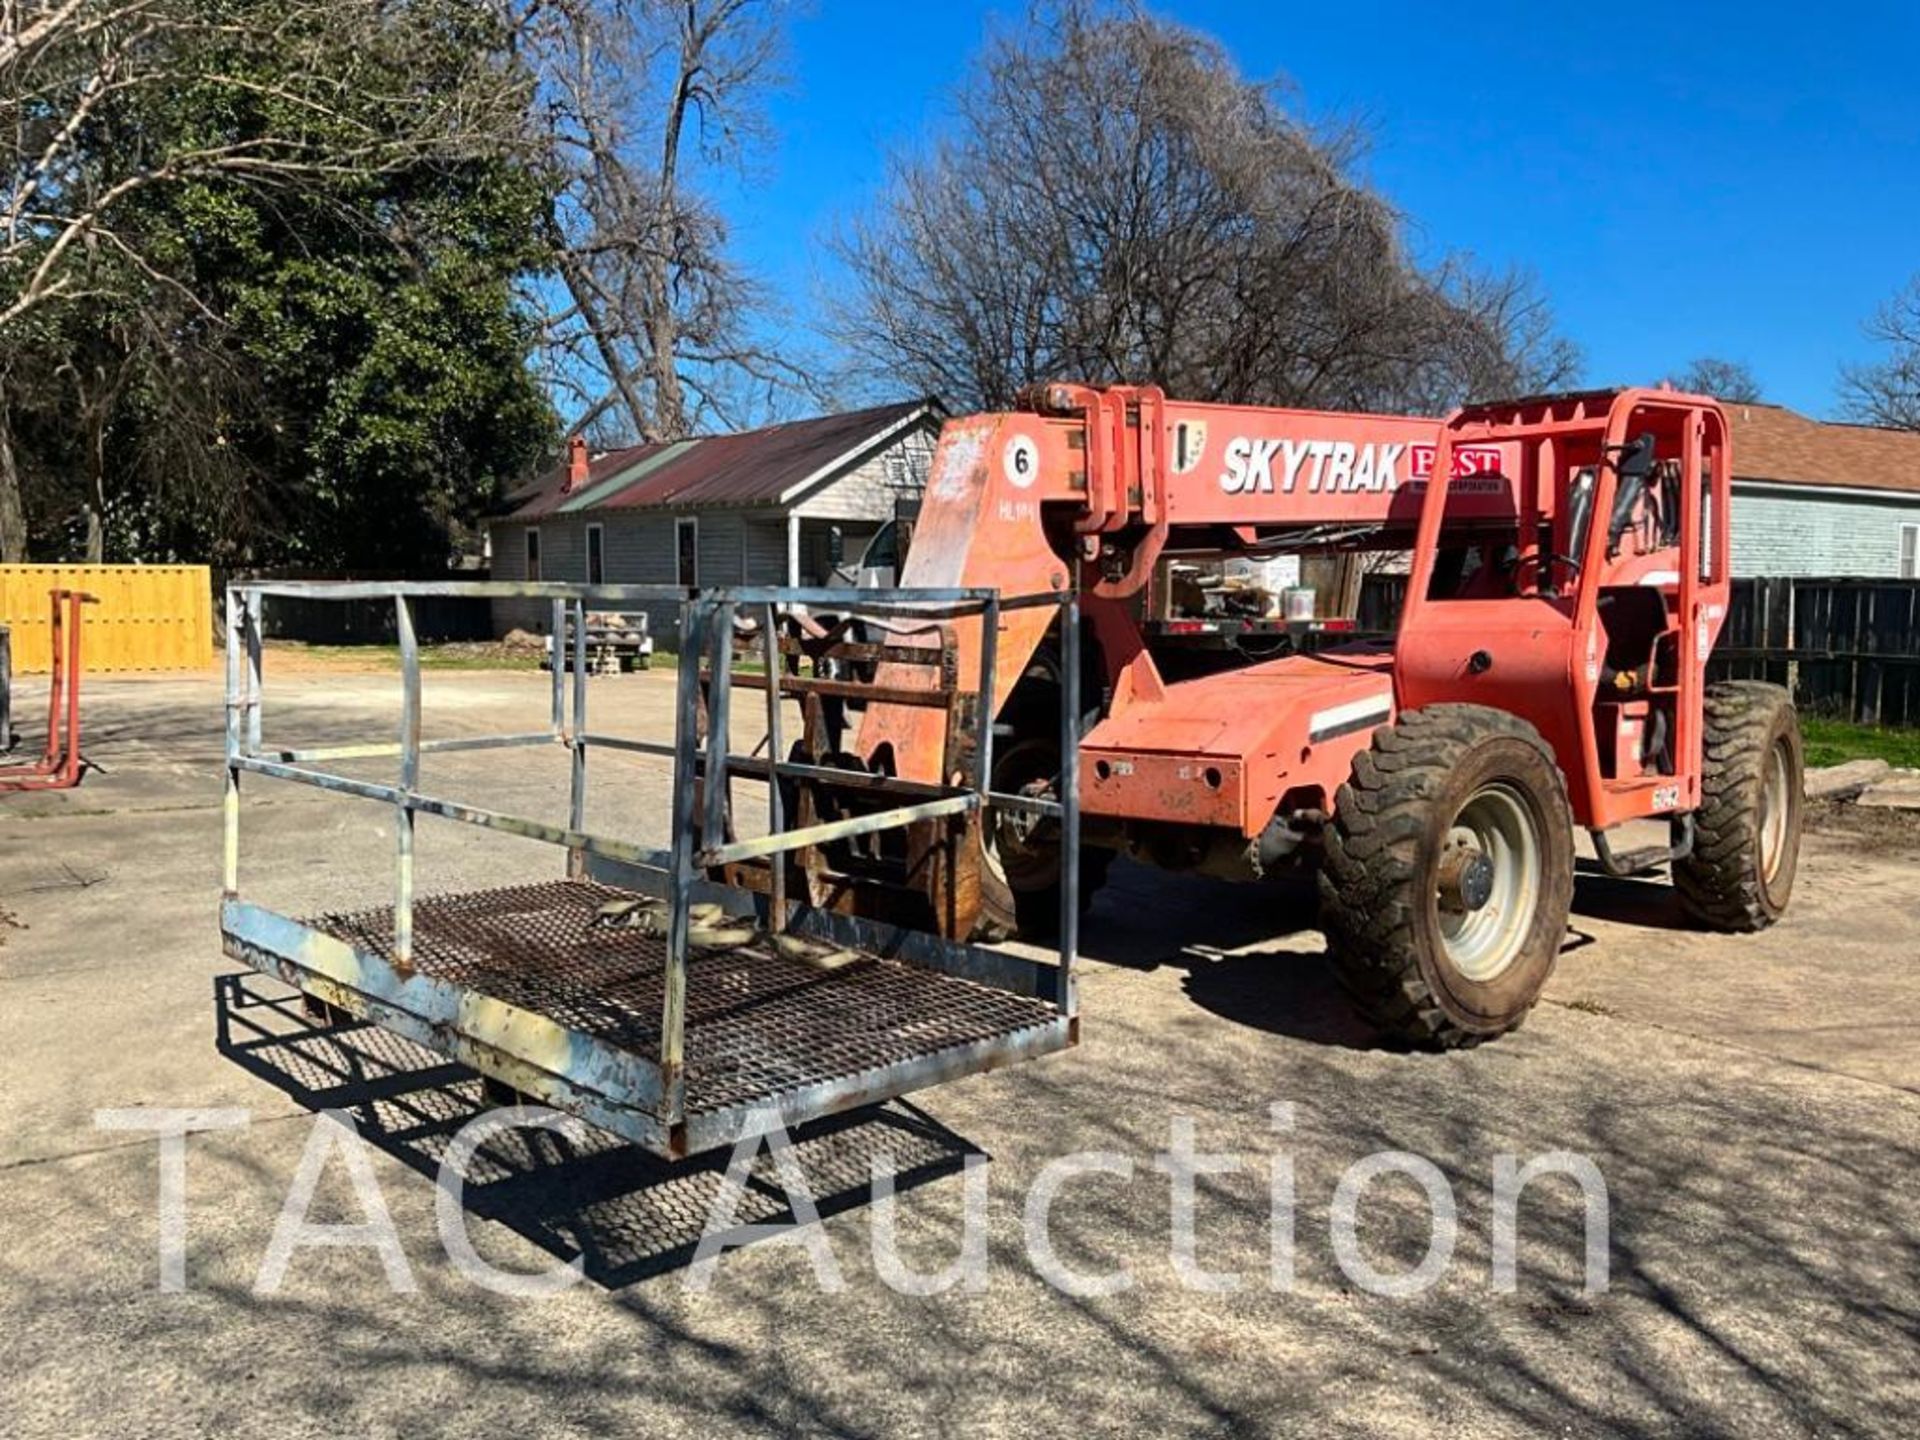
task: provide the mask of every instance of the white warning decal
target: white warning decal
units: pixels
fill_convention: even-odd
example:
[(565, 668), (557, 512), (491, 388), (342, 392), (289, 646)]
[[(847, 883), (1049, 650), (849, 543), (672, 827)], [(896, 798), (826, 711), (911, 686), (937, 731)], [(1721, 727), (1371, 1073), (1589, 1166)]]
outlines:
[(1032, 485), (1037, 477), (1039, 462), (1038, 446), (1030, 436), (1016, 435), (1007, 442), (1003, 455), (1003, 468), (1007, 478), (1015, 487), (1026, 488)]
[(1392, 701), (1390, 692), (1313, 712), (1309, 724), (1309, 741), (1315, 743), (1374, 726), (1387, 718), (1391, 711)]

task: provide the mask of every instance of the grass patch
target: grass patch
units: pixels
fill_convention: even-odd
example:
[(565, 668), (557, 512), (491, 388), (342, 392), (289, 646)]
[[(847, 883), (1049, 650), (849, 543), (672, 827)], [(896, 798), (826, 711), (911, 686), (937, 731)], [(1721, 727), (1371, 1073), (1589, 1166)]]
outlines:
[(1807, 765), (1815, 768), (1831, 766), (1855, 759), (1881, 759), (1898, 768), (1920, 768), (1920, 730), (1875, 728), (1819, 717), (1802, 717), (1801, 722)]
[[(449, 642), (421, 645), (420, 660), (421, 670), (455, 671), (540, 670), (544, 651), (507, 647), (496, 642)], [(343, 669), (399, 671), (400, 665), (398, 645), (331, 645), (269, 640), (266, 647), (269, 655), (281, 655), (321, 667), (336, 666)]]

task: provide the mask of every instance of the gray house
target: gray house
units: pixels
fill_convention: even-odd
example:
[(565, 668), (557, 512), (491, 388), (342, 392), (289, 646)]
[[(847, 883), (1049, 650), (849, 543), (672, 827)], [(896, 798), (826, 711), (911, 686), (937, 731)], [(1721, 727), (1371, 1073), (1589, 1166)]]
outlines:
[(1733, 572), (1736, 577), (1825, 577), (1920, 578), (1920, 434), (1860, 425), (1819, 422), (1780, 406), (1728, 404), (1733, 458)]
[[(779, 425), (748, 432), (643, 445), (593, 455), (576, 438), (566, 461), (508, 497), (510, 510), (489, 522), (491, 573), (495, 579), (677, 585), (827, 583), (832, 531), (839, 530), (847, 562), (856, 560), (903, 500), (916, 499), (923, 490), (944, 410), (925, 399)], [(495, 631), (547, 629), (551, 609), (542, 602), (496, 601)], [(664, 639), (676, 618), (674, 606), (651, 607), (651, 628)]]

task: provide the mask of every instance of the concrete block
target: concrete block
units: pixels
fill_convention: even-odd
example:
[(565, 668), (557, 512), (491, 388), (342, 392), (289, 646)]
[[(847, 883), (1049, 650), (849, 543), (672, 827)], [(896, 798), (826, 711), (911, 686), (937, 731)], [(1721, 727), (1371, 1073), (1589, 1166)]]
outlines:
[(1888, 776), (1891, 771), (1890, 763), (1881, 759), (1857, 759), (1835, 766), (1809, 770), (1804, 777), (1805, 795), (1811, 799), (1845, 800), (1857, 798), (1868, 788)]
[(1859, 805), (1914, 811), (1920, 811), (1920, 771), (1899, 771), (1871, 786), (1859, 798)]

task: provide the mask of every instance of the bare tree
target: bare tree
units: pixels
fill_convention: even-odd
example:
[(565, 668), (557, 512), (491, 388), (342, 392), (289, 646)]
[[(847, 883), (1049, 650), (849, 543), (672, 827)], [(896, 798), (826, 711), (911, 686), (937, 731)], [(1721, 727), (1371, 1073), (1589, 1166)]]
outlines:
[(1707, 395), (1730, 404), (1748, 404), (1761, 403), (1764, 397), (1760, 383), (1752, 370), (1745, 362), (1711, 357), (1702, 357), (1694, 360), (1670, 381), (1676, 389), (1690, 393)]
[(769, 296), (727, 257), (727, 224), (691, 178), (699, 169), (740, 162), (760, 130), (762, 96), (773, 82), (781, 30), (780, 0), (550, 0), (533, 4), (516, 18), (519, 56), (538, 78), (533, 125), (553, 172), (552, 238), (558, 283), (546, 309), (545, 340), (551, 386), (571, 400), (572, 426), (658, 439), (679, 438), (708, 423), (733, 424), (767, 391), (804, 383), (800, 368), (754, 343), (755, 320), (770, 308)]
[(1875, 364), (1847, 367), (1842, 371), (1841, 394), (1843, 409), (1852, 417), (1870, 424), (1920, 431), (1920, 274), (1916, 274), (1865, 326), (1868, 336), (1886, 348), (1886, 357)]
[(122, 347), (109, 340), (104, 344), (82, 348), (63, 359), (58, 375), (73, 395), (72, 420), (81, 448), (83, 481), (81, 506), (86, 531), (83, 557), (87, 564), (101, 564), (105, 554), (104, 528), (109, 506), (107, 434), (120, 399), (135, 372)]
[(1349, 176), (1360, 138), (1353, 132), (1316, 130), (1292, 117), (1278, 84), (1245, 81), (1216, 41), (1133, 9), (1070, 1), (1030, 12), (1026, 26), (995, 36), (956, 95), (952, 132), (923, 153), (896, 159), (883, 200), (839, 242), (856, 290), (837, 312), (835, 330), (864, 377), (943, 395), (964, 406), (1004, 406), (1023, 383), (1053, 377), (1157, 382), (1183, 398), (1344, 408), (1443, 409), (1466, 398), (1562, 382), (1574, 363), (1527, 276), (1485, 274), (1462, 256), (1423, 270), (1409, 259), (1394, 209)]

